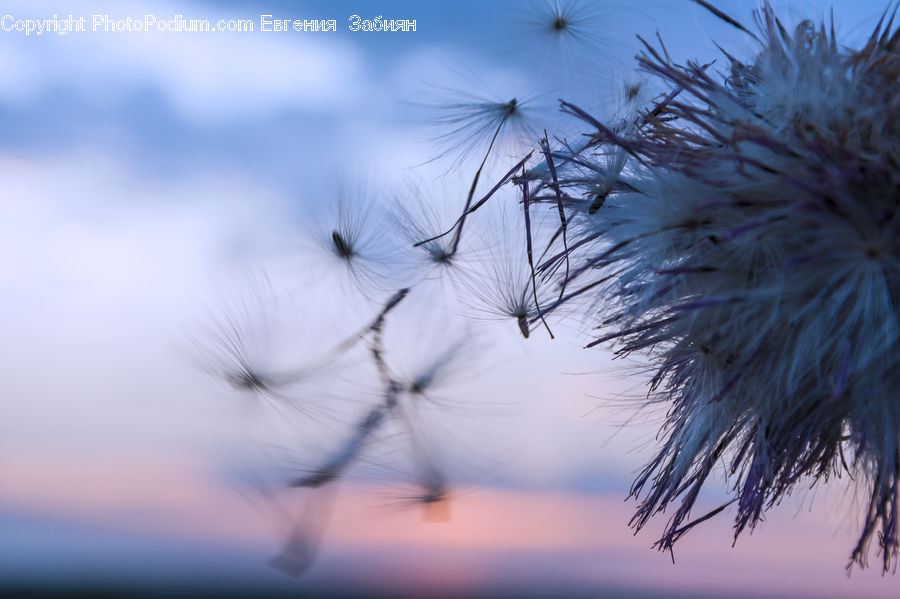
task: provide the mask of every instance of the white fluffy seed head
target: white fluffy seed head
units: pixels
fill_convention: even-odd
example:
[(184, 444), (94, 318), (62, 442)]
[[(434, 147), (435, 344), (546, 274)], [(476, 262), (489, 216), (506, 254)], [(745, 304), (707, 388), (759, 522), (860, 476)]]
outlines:
[[(687, 516), (715, 461), (728, 458), (738, 507), (736, 532), (755, 525), (764, 511), (804, 478), (821, 479), (847, 468), (867, 482), (870, 501), (852, 561), (865, 564), (869, 540), (877, 535), (885, 570), (895, 562), (898, 549), (897, 509), (900, 480), (900, 403), (896, 394), (900, 377), (900, 152), (900, 34), (881, 23), (862, 49), (844, 49), (825, 28), (805, 20), (789, 33), (767, 4), (758, 14), (762, 48), (748, 64), (730, 57), (730, 69), (721, 77), (706, 65), (672, 63), (666, 54), (650, 46), (639, 59), (643, 69), (677, 89), (629, 123), (605, 127), (572, 105), (567, 109), (598, 130), (588, 145), (573, 151), (568, 183), (582, 191), (588, 207), (601, 181), (616, 180), (601, 204), (575, 217), (582, 234), (602, 233), (578, 273), (585, 279), (593, 272), (617, 273), (614, 284), (596, 288), (606, 293), (607, 339), (616, 339), (618, 352), (649, 351), (657, 370), (651, 384), (656, 400), (670, 403), (664, 447), (637, 480), (632, 492), (643, 500), (633, 522), (637, 528), (672, 502), (681, 504), (658, 546), (666, 550), (693, 525)], [(625, 165), (609, 160), (617, 152), (628, 157)]]

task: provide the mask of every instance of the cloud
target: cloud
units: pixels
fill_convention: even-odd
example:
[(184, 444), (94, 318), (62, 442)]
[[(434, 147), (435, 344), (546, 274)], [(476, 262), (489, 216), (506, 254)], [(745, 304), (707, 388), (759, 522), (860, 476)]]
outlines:
[[(62, 36), (52, 33), (28, 36), (18, 32), (0, 32), (0, 66), (5, 74), (0, 83), (0, 98), (9, 104), (22, 104), (55, 87), (71, 88), (100, 106), (109, 106), (130, 90), (151, 87), (160, 91), (178, 113), (193, 121), (207, 122), (295, 108), (316, 111), (336, 111), (361, 98), (360, 84), (365, 81), (362, 56), (353, 45), (337, 40), (328, 33), (259, 33), (259, 14), (240, 14), (240, 18), (254, 19), (256, 31), (249, 33), (84, 32)], [(56, 14), (85, 16), (90, 29), (91, 14), (104, 14), (96, 2), (68, 3), (63, 7), (47, 2), (12, 2), (4, 10), (16, 19), (47, 19)], [(152, 4), (152, 14), (163, 20), (182, 14), (185, 19), (209, 19), (211, 23), (238, 16), (197, 5), (181, 5), (163, 2)], [(141, 18), (149, 12), (146, 5), (122, 2), (109, 9), (111, 18)]]
[[(395, 510), (376, 506), (381, 489), (369, 485), (347, 484), (335, 496), (322, 550), (309, 575), (332, 584), (339, 580), (380, 588), (461, 591), (499, 587), (520, 589), (643, 590), (638, 596), (739, 596), (738, 592), (775, 597), (895, 597), (895, 581), (872, 572), (855, 572), (851, 581), (836, 564), (844, 559), (843, 540), (853, 533), (847, 529), (834, 538), (831, 525), (808, 513), (795, 517), (790, 505), (774, 512), (762, 530), (723, 553), (718, 547), (731, 533), (728, 522), (708, 522), (676, 552), (677, 568), (667, 555), (652, 550), (650, 534), (633, 536), (625, 523), (631, 506), (622, 502), (620, 494), (588, 494), (565, 492), (521, 492), (487, 488), (451, 499), (449, 522), (426, 522), (417, 510)], [(280, 531), (262, 505), (251, 503), (216, 480), (202, 460), (170, 452), (55, 452), (24, 447), (15, 455), (0, 453), (0, 476), (6, 483), (0, 491), (0, 514), (56, 519), (57, 524), (42, 531), (50, 547), (60, 542), (72, 525), (113, 532), (150, 535), (171, 550), (206, 543), (213, 552), (224, 547), (277, 550)], [(146, 568), (171, 573), (165, 551), (155, 551), (146, 538), (140, 542)], [(21, 542), (13, 535), (0, 541), (0, 556), (19, 556)], [(202, 564), (205, 551), (184, 556), (190, 565)], [(327, 494), (305, 499), (322, 502), (332, 499)], [(272, 571), (268, 580), (280, 580)]]
[(30, 439), (49, 443), (84, 442), (95, 444), (165, 439), (189, 443), (212, 417), (197, 418), (209, 404), (199, 399), (191, 365), (179, 349), (185, 345), (185, 327), (199, 312), (198, 301), (209, 296), (211, 281), (227, 272), (232, 261), (250, 258), (280, 225), (279, 196), (255, 181), (220, 173), (198, 173), (183, 181), (152, 180), (136, 175), (108, 157), (85, 153), (47, 163), (17, 159), (0, 160), (6, 195), (0, 207), (0, 233), (8, 250), (0, 255), (0, 279), (8, 287), (1, 304), (9, 316), (0, 357), (10, 370), (4, 385), (5, 395), (24, 399), (8, 409), (2, 428), (7, 439)]

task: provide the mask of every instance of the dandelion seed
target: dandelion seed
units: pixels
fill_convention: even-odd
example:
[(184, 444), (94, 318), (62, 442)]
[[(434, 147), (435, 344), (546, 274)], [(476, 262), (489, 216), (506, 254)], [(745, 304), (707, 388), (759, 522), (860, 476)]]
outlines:
[(534, 97), (510, 97), (503, 99), (494, 99), (444, 88), (435, 88), (432, 94), (438, 97), (422, 106), (431, 115), (426, 124), (439, 131), (434, 139), (446, 148), (432, 160), (442, 159), (450, 155), (455, 155), (450, 168), (455, 169), (471, 155), (479, 155), (482, 168), (495, 149), (504, 147), (505, 151), (518, 150), (522, 147), (507, 147), (536, 139), (535, 121), (537, 117), (537, 109), (532, 107)]
[(369, 441), (382, 424), (387, 416), (387, 409), (380, 405), (371, 409), (356, 425), (348, 438), (340, 447), (337, 452), (324, 463), (311, 472), (295, 478), (288, 483), (288, 487), (307, 488), (319, 488), (339, 478), (349, 466), (356, 461)]
[(302, 527), (296, 527), (290, 534), (281, 552), (267, 562), (270, 567), (290, 577), (297, 578), (306, 572), (311, 566), (318, 552), (316, 544), (310, 541), (306, 532)]
[(390, 488), (378, 493), (384, 499), (379, 502), (379, 507), (406, 510), (416, 510), (421, 512), (422, 520), (426, 522), (448, 522), (450, 518), (450, 504), (455, 496), (444, 474), (434, 463), (428, 462), (424, 456), (410, 452), (404, 457), (412, 461), (412, 465), (381, 464), (378, 469), (383, 472), (382, 476), (387, 476)]
[(394, 381), (384, 360), (384, 351), (382, 345), (383, 324), (386, 317), (408, 294), (409, 289), (402, 289), (390, 297), (372, 323), (360, 334), (337, 347), (341, 352), (361, 339), (371, 336), (370, 352), (384, 383), (383, 403), (372, 407), (356, 425), (346, 440), (324, 464), (307, 474), (293, 479), (287, 486), (317, 488), (335, 480), (342, 475), (347, 468), (357, 460), (371, 439), (395, 407), (402, 387)]
[(397, 382), (401, 385), (411, 402), (416, 403), (424, 402), (449, 408), (452, 403), (443, 400), (439, 394), (458, 380), (473, 377), (473, 356), (477, 355), (479, 347), (474, 338), (473, 332), (467, 327), (456, 327), (448, 317), (418, 326), (414, 329), (418, 334), (419, 339), (412, 339), (403, 344), (395, 343), (398, 348), (394, 357)]
[(434, 453), (435, 448), (425, 441), (425, 436), (420, 429), (419, 423), (412, 414), (401, 406), (397, 412), (405, 426), (410, 446), (411, 458), (415, 466), (416, 476), (416, 490), (402, 499), (422, 509), (423, 519), (428, 522), (445, 522), (449, 520), (449, 490), (446, 478), (442, 471), (438, 468)]
[(555, 59), (554, 63), (562, 66), (579, 65), (584, 69), (586, 60), (590, 68), (586, 69), (594, 73), (598, 72), (597, 55), (603, 55), (604, 47), (610, 40), (612, 31), (610, 13), (604, 10), (603, 2), (588, 2), (576, 0), (544, 0), (540, 2), (535, 2), (526, 10), (525, 21), (530, 33), (547, 38), (550, 42), (547, 59)]
[(640, 82), (629, 82), (625, 84), (623, 95), (627, 103), (635, 105), (639, 103), (640, 98), (644, 88)]
[(287, 508), (280, 508), (288, 518), (289, 526), (287, 537), (279, 553), (267, 561), (267, 565), (287, 576), (295, 578), (302, 576), (311, 568), (319, 553), (325, 529), (330, 518), (333, 500), (331, 495), (317, 490), (314, 494), (305, 498), (300, 515), (296, 518), (289, 516)]
[(244, 361), (241, 359), (237, 370), (233, 370), (225, 373), (225, 378), (235, 389), (261, 393), (270, 391), (270, 383), (261, 375), (257, 373)]
[(453, 196), (446, 192), (446, 186), (442, 186), (437, 192), (427, 193), (421, 185), (410, 184), (407, 192), (400, 196), (391, 212), (391, 221), (399, 238), (399, 244), (410, 249), (415, 253), (418, 270), (424, 270), (427, 276), (442, 275), (446, 273), (452, 273), (460, 258), (453, 252), (451, 236), (436, 236), (451, 227), (458, 217), (459, 203), (453, 201)]
[[(483, 226), (477, 233), (478, 243), (484, 247), (486, 259), (482, 262), (474, 265), (470, 273), (463, 278), (463, 283), (472, 299), (465, 301), (474, 309), (475, 314), (512, 319), (523, 337), (528, 338), (531, 333), (531, 320), (539, 315), (539, 304), (548, 303), (551, 290), (542, 285), (540, 280), (533, 279), (527, 256), (528, 244), (524, 223), (518, 215), (514, 215), (505, 207), (498, 207), (478, 223)], [(543, 223), (551, 217), (549, 212), (535, 215), (539, 222), (534, 230), (545, 231)], [(546, 246), (546, 240), (542, 239), (533, 245)]]
[(402, 281), (406, 272), (396, 267), (401, 264), (400, 252), (394, 243), (388, 211), (384, 207), (383, 193), (376, 184), (350, 181), (340, 183), (336, 198), (322, 212), (311, 217), (308, 225), (311, 243), (301, 244), (301, 259), (316, 283), (333, 277), (338, 273), (342, 283), (348, 281), (358, 290), (366, 294), (395, 286), (395, 279)]
[(570, 97), (574, 94), (584, 94), (583, 98), (594, 97), (612, 84), (615, 71), (622, 60), (630, 58), (631, 50), (625, 41), (616, 39), (623, 18), (629, 10), (604, 0), (532, 0), (523, 4), (509, 32), (508, 51), (515, 54), (516, 58), (527, 62), (530, 71), (537, 79), (552, 78), (555, 93)]
[(437, 469), (432, 466), (426, 471), (421, 488), (421, 493), (411, 498), (423, 508), (423, 519), (427, 522), (446, 522), (450, 520), (450, 498), (449, 491), (443, 476)]
[(331, 248), (338, 257), (350, 261), (356, 256), (355, 248), (357, 240), (350, 236), (346, 230), (342, 232), (334, 229), (331, 234), (332, 242)]
[[(508, 128), (510, 124), (520, 119), (523, 113), (518, 100), (514, 98), (508, 102), (492, 106), (482, 103), (471, 115), (480, 115), (471, 122), (477, 123), (487, 117), (487, 121), (482, 123), (475, 128), (475, 140), (491, 130), (490, 141), (473, 179), (460, 216), (453, 230), (453, 236), (450, 242), (450, 255), (456, 254), (467, 217), (477, 206), (472, 206), (472, 201), (478, 188), (478, 181), (499, 136), (504, 130), (504, 125)], [(452, 130), (450, 134), (455, 135), (467, 128), (469, 124), (465, 124)], [(493, 117), (489, 117), (491, 112), (495, 113)]]
[(277, 332), (278, 303), (265, 272), (249, 279), (249, 292), (240, 294), (221, 309), (219, 314), (210, 316), (210, 323), (191, 336), (196, 364), (202, 371), (227, 384), (233, 389), (260, 399), (275, 409), (288, 408), (312, 414), (313, 405), (301, 403), (300, 386), (313, 379), (330, 364), (284, 366), (276, 363), (275, 358), (286, 349)]
[[(239, 472), (240, 492), (249, 502), (269, 516), (277, 527), (277, 533), (285, 539), (278, 554), (268, 560), (266, 564), (283, 574), (296, 578), (304, 574), (310, 569), (318, 555), (325, 530), (330, 519), (333, 505), (333, 494), (328, 490), (305, 491), (287, 490), (281, 485), (282, 473), (274, 476), (270, 457), (266, 457), (266, 467), (261, 468), (259, 464)], [(278, 463), (277, 472), (282, 470), (282, 465)]]
[(508, 182), (514, 180), (514, 174), (526, 164), (532, 155), (532, 151), (505, 174), (478, 202), (472, 203), (479, 176), (481, 172), (481, 167), (476, 173), (468, 194), (463, 212), (454, 224), (452, 228), (438, 235), (418, 242), (413, 246), (417, 247), (429, 243), (452, 233), (453, 235), (450, 246), (452, 255), (458, 251), (462, 233), (467, 217), (484, 205), (496, 192)]
[(383, 267), (382, 262), (385, 258), (380, 254), (384, 251), (378, 246), (382, 241), (378, 227), (379, 217), (372, 218), (371, 207), (364, 208), (349, 206), (343, 198), (338, 202), (337, 218), (330, 233), (329, 249), (338, 260), (343, 263), (346, 269), (356, 277), (370, 283), (377, 283), (381, 276), (379, 269)]

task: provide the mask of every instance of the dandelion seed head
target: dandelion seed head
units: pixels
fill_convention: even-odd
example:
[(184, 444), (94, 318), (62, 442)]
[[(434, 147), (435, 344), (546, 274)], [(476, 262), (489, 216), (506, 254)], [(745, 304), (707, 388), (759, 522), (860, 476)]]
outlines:
[(669, 406), (661, 450), (636, 480), (631, 493), (641, 501), (632, 523), (637, 529), (672, 504), (677, 507), (658, 546), (666, 550), (704, 517), (690, 519), (698, 492), (719, 460), (728, 462), (736, 507), (735, 533), (754, 528), (766, 510), (803, 481), (824, 481), (846, 469), (867, 488), (869, 501), (852, 561), (864, 565), (870, 542), (877, 539), (884, 570), (890, 569), (898, 554), (897, 506), (900, 501), (900, 408), (895, 395), (900, 363), (900, 228), (900, 121), (896, 107), (900, 104), (900, 35), (885, 19), (862, 47), (853, 50), (837, 42), (825, 25), (805, 20), (790, 30), (767, 4), (756, 14), (761, 50), (748, 62), (726, 55), (728, 66), (721, 75), (710, 65), (674, 63), (662, 49), (648, 44), (639, 61), (642, 69), (675, 91), (653, 101), (639, 119), (605, 125), (573, 105), (563, 106), (593, 129), (590, 143), (571, 149), (566, 183), (583, 194), (588, 209), (574, 213), (573, 229), (585, 240), (597, 235), (576, 271), (581, 278), (597, 272), (615, 275), (610, 284), (597, 288), (604, 296), (600, 342), (613, 342), (617, 354), (646, 353), (656, 369), (650, 381), (651, 404)]

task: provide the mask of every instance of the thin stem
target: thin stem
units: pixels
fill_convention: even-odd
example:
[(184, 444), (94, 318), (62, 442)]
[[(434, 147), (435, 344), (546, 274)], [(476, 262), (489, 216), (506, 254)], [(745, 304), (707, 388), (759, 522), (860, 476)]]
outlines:
[(523, 166), (523, 184), (522, 182), (524, 216), (526, 231), (526, 243), (527, 257), (531, 273), (532, 289), (535, 308), (539, 315), (541, 321), (549, 334), (551, 339), (555, 338), (543, 315), (539, 302), (536, 289), (536, 276), (533, 257), (532, 239), (530, 217), (530, 203), (528, 185), (525, 168)]
[(505, 174), (494, 186), (489, 192), (476, 203), (466, 210), (448, 230), (430, 238), (415, 243), (412, 247), (417, 247), (436, 240), (449, 234), (454, 231), (459, 223), (468, 215), (473, 213), (491, 198), (498, 189), (508, 182), (518, 169), (522, 168), (527, 161), (532, 157), (534, 151), (531, 151)]
[(559, 299), (562, 299), (565, 292), (570, 270), (570, 260), (567, 239), (567, 221), (563, 204), (562, 196), (555, 167), (550, 150), (549, 143), (546, 130), (541, 146), (543, 152), (553, 181), (552, 186), (555, 192), (557, 205), (560, 221), (565, 259), (566, 270), (564, 279), (560, 290)]
[(486, 153), (480, 165), (475, 174), (469, 190), (463, 212), (456, 225), (456, 229), (450, 247), (449, 257), (454, 256), (456, 252), (461, 239), (462, 230), (482, 171), (492, 150), (495, 142), (500, 132), (510, 113), (508, 111), (501, 120), (492, 136)]

